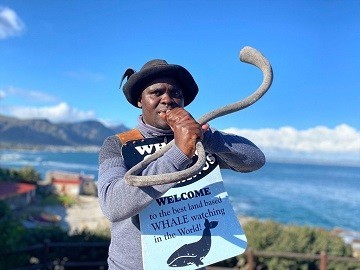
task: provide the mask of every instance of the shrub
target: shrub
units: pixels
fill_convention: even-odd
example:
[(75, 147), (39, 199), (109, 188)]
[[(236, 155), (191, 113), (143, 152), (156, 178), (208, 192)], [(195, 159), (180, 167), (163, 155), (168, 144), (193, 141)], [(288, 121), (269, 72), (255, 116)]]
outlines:
[(33, 167), (29, 166), (26, 166), (19, 169), (4, 169), (0, 168), (0, 181), (9, 182), (20, 182), (37, 183), (40, 179), (41, 181), (41, 176)]
[[(247, 222), (244, 226), (248, 241), (248, 246), (255, 250), (278, 252), (288, 252), (314, 254), (320, 254), (323, 250), (330, 256), (343, 256), (352, 257), (352, 252), (350, 245), (345, 244), (340, 237), (332, 235), (330, 232), (323, 229), (304, 226), (287, 226), (271, 221), (265, 221), (263, 222), (254, 220)], [(299, 269), (310, 270), (319, 268), (319, 261), (294, 260), (278, 258), (257, 258), (258, 268), (272, 270)], [(328, 262), (328, 270), (345, 269), (359, 269), (355, 266), (341, 262)], [(242, 254), (242, 259), (245, 259)]]
[(36, 183), (41, 180), (41, 176), (33, 167), (29, 166), (25, 166), (18, 170), (19, 177), (21, 181), (32, 183)]
[[(27, 245), (22, 241), (26, 231), (20, 222), (14, 218), (10, 209), (8, 205), (4, 201), (0, 201), (0, 254), (6, 252), (18, 249)], [(22, 263), (26, 262), (27, 257), (21, 254), (16, 257), (4, 258), (0, 258), (0, 269), (9, 269), (10, 266), (17, 265), (17, 263), (23, 264)]]
[(45, 206), (48, 205), (59, 205), (59, 204), (66, 207), (70, 207), (76, 204), (76, 198), (72, 196), (66, 195), (48, 194), (44, 195), (43, 194), (41, 201), (41, 205)]

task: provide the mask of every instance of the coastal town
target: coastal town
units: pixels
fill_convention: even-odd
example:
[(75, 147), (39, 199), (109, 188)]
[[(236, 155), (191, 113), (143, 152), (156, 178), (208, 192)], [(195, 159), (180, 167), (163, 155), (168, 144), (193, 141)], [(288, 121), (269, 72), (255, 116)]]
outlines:
[[(57, 224), (70, 233), (85, 230), (92, 231), (104, 229), (109, 229), (109, 223), (102, 213), (97, 198), (97, 191), (94, 176), (66, 171), (48, 171), (44, 180), (38, 182), (37, 185), (28, 183), (0, 182), (0, 199), (6, 202), (12, 210), (33, 212), (34, 214), (22, 221), (26, 228), (32, 228), (38, 226), (46, 226), (50, 224)], [(70, 196), (74, 201), (73, 205), (59, 204), (51, 204), (42, 206), (39, 210), (39, 198), (36, 192), (49, 192), (58, 195)]]

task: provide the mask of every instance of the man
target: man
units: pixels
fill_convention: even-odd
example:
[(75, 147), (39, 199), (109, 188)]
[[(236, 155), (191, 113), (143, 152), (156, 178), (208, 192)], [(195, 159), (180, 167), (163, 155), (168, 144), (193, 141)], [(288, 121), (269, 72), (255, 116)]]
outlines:
[[(212, 153), (217, 157), (220, 168), (225, 169), (230, 169), (241, 172), (248, 172), (256, 170), (263, 166), (265, 162), (265, 158), (261, 150), (248, 140), (242, 137), (223, 133), (211, 128), (206, 124), (201, 126), (184, 108), (193, 101), (198, 92), (198, 87), (191, 74), (182, 66), (170, 64), (163, 60), (153, 60), (146, 63), (139, 72), (132, 72), (123, 88), (125, 96), (132, 105), (141, 109), (143, 113), (139, 116), (137, 128), (128, 133), (119, 136), (115, 135), (106, 139), (101, 149), (99, 157), (99, 168), (98, 191), (100, 204), (105, 215), (111, 222), (111, 241), (108, 260), (109, 269), (142, 269), (141, 236), (138, 214), (149, 205), (152, 201), (161, 196), (176, 184), (170, 184), (142, 187), (134, 187), (127, 184), (124, 180), (124, 176), (129, 168), (129, 163), (123, 155), (122, 148), (127, 141), (145, 138), (160, 138), (167, 142), (174, 138), (175, 144), (160, 158), (152, 162), (142, 171), (141, 175), (151, 175), (167, 173), (183, 170), (189, 166), (195, 153), (195, 145), (197, 141), (201, 140), (207, 153)], [(134, 136), (129, 138), (129, 134)]]

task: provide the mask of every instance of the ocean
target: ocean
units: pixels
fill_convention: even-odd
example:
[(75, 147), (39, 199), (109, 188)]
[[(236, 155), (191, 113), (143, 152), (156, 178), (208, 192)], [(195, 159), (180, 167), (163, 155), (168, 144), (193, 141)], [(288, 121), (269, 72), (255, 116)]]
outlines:
[[(260, 219), (268, 219), (287, 224), (315, 226), (327, 229), (340, 228), (347, 230), (360, 231), (360, 167), (327, 165), (323, 164), (300, 164), (268, 161), (264, 167), (257, 171), (249, 173), (238, 173), (227, 170), (222, 170), (224, 184), (235, 211), (238, 215), (254, 217)], [(98, 154), (86, 152), (65, 152), (10, 150), (0, 150), (0, 168), (20, 168), (24, 166), (33, 166), (45, 179), (45, 175), (48, 170), (63, 170), (77, 173), (92, 174), (97, 178), (98, 168)]]

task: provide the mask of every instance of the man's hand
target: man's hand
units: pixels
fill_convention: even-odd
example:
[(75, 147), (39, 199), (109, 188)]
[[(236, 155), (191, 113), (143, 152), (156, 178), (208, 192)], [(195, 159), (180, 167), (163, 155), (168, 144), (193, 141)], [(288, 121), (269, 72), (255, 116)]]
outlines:
[(183, 108), (178, 107), (171, 110), (169, 110), (165, 113), (161, 114), (161, 117), (164, 118), (174, 133), (175, 144), (184, 154), (190, 158), (194, 156), (196, 148), (196, 142), (203, 139), (203, 134), (209, 127), (208, 123), (202, 126), (192, 117), (190, 113)]

